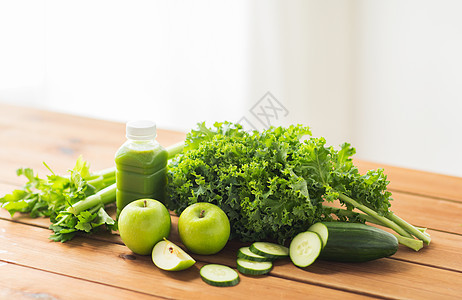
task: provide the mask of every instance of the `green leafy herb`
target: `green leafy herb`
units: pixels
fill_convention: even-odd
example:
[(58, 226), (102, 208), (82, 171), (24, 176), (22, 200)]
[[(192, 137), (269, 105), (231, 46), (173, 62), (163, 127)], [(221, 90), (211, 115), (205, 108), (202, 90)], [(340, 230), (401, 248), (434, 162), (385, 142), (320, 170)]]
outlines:
[(29, 168), (22, 168), (17, 170), (17, 176), (25, 176), (28, 180), (22, 188), (13, 191), (0, 199), (1, 206), (8, 211), (13, 218), (15, 213), (26, 213), (33, 217), (48, 217), (52, 223), (50, 229), (54, 232), (49, 239), (64, 242), (70, 240), (79, 232), (86, 233), (92, 233), (103, 225), (108, 229), (116, 229), (116, 223), (105, 211), (104, 206), (115, 201), (115, 172), (114, 168), (91, 174), (88, 163), (79, 156), (73, 169), (69, 170), (70, 174), (66, 176), (56, 175), (46, 163), (45, 165), (52, 173), (45, 178), (40, 178)]

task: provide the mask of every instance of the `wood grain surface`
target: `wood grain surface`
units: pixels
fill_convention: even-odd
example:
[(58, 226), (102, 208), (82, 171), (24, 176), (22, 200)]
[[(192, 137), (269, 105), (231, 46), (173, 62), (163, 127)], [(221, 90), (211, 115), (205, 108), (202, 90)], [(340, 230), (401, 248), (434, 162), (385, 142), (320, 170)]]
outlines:
[[(385, 169), (393, 196), (392, 210), (410, 223), (427, 228), (432, 237), (432, 243), (417, 253), (402, 246), (393, 257), (362, 263), (339, 263), (319, 261), (304, 269), (293, 266), (289, 259), (278, 261), (269, 275), (256, 277), (241, 275), (241, 282), (235, 287), (219, 288), (206, 285), (199, 276), (199, 268), (208, 263), (220, 263), (236, 268), (236, 251), (245, 244), (232, 240), (219, 254), (209, 256), (191, 255), (198, 261), (193, 268), (179, 272), (166, 272), (155, 267), (149, 256), (137, 256), (125, 247), (118, 234), (100, 233), (88, 236), (79, 236), (66, 244), (49, 241), (49, 220), (44, 218), (31, 218), (18, 214), (13, 217), (0, 208), (0, 299), (145, 299), (149, 298), (186, 299), (320, 299), (359, 299), (364, 298), (399, 299), (461, 299), (462, 292), (462, 178), (448, 176), (355, 160), (361, 172), (381, 167)], [(91, 163), (92, 171), (113, 166), (115, 152), (124, 140), (125, 124), (93, 119), (24, 107), (0, 104), (0, 196), (24, 184), (24, 180), (14, 175), (17, 167), (31, 167), (42, 175), (50, 174), (43, 164), (44, 160), (57, 173), (64, 173), (71, 168), (79, 155)], [(158, 129), (158, 140), (165, 147), (184, 139), (186, 134)], [(172, 213), (173, 228), (169, 239), (181, 245), (176, 229), (177, 217)]]

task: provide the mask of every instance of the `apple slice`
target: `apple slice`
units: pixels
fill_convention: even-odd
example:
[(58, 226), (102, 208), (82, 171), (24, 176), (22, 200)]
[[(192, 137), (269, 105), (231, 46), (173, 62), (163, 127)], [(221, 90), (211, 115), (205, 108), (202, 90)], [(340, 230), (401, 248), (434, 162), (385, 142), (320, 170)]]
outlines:
[(186, 269), (194, 265), (196, 261), (182, 249), (178, 246), (165, 239), (157, 243), (153, 249), (152, 254), (152, 259), (155, 265), (161, 269), (171, 271), (178, 271)]

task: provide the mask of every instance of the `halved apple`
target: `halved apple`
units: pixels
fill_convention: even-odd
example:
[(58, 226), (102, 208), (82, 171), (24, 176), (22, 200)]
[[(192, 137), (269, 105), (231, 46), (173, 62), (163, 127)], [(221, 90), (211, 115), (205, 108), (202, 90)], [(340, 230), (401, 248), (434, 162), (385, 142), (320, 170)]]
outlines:
[(155, 265), (161, 269), (171, 271), (178, 271), (186, 269), (194, 265), (196, 261), (188, 254), (182, 249), (178, 246), (165, 239), (157, 243), (154, 247), (152, 253), (152, 259)]

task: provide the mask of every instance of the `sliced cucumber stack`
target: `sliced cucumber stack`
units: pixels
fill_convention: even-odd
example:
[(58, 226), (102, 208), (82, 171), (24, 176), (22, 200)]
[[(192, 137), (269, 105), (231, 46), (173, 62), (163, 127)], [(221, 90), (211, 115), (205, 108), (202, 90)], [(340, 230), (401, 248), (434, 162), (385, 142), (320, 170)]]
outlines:
[(253, 261), (259, 262), (263, 262), (272, 261), (272, 259), (256, 254), (251, 251), (250, 251), (249, 247), (242, 247), (238, 250), (237, 257), (240, 258), (247, 259)]
[(262, 275), (267, 273), (271, 271), (272, 267), (273, 266), (271, 262), (267, 261), (266, 262), (262, 261), (254, 261), (242, 258), (238, 258), (237, 261), (237, 269), (240, 273), (250, 275)]
[(254, 242), (249, 248), (250, 251), (256, 254), (270, 259), (274, 259), (283, 258), (289, 256), (289, 248), (286, 247), (281, 245), (267, 242)]
[(216, 264), (209, 264), (203, 266), (200, 270), (200, 274), (203, 281), (211, 285), (219, 287), (225, 287), (237, 285), (239, 282), (239, 276), (237, 272), (231, 268), (227, 266)]
[(298, 234), (292, 241), (289, 248), (290, 257), (294, 265), (301, 267), (306, 267), (312, 264), (318, 257), (320, 255), (323, 243), (320, 237), (317, 233), (311, 231), (307, 231)]

